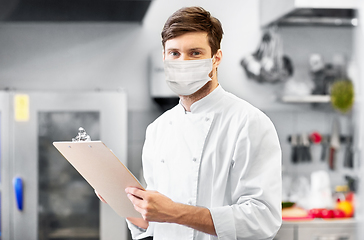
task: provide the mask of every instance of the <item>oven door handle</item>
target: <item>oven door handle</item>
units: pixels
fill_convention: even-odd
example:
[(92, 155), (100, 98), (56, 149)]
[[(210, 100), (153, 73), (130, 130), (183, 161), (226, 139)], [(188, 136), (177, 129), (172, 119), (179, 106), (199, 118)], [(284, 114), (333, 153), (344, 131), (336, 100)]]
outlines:
[(23, 180), (19, 177), (15, 177), (13, 180), (13, 184), (15, 196), (16, 201), (18, 210), (21, 211), (23, 210)]

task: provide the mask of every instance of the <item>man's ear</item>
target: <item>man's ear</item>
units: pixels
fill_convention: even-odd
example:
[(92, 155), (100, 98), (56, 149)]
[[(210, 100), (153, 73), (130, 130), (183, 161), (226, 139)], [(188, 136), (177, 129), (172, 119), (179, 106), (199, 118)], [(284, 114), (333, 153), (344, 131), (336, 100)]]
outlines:
[(223, 56), (221, 48), (220, 50), (219, 48), (214, 56), (213, 67), (216, 68), (218, 67), (221, 62)]
[(162, 52), (163, 58), (163, 62), (165, 59), (165, 52), (163, 48)]

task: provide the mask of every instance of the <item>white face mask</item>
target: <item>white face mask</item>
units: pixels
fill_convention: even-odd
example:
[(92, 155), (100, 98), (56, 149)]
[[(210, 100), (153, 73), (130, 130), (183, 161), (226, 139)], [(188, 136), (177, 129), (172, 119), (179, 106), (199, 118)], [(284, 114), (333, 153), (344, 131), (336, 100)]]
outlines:
[(185, 96), (190, 95), (196, 92), (204, 86), (207, 82), (213, 80), (208, 76), (211, 72), (213, 67), (212, 58), (208, 59), (196, 60), (185, 60), (181, 61), (175, 60), (164, 60), (164, 66), (166, 81), (171, 90), (175, 92), (176, 94)]

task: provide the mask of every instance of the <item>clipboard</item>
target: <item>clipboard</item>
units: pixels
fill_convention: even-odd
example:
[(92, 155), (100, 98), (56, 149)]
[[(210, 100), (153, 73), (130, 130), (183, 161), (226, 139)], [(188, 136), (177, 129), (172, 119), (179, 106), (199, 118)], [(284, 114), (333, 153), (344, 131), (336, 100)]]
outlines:
[(135, 210), (133, 205), (128, 198), (124, 190), (127, 187), (136, 187), (142, 189), (144, 189), (139, 182), (127, 168), (115, 155), (102, 141), (82, 141), (78, 142), (53, 142), (53, 144), (57, 149), (67, 160), (82, 176), (105, 200), (117, 214), (123, 217), (131, 217), (142, 218), (141, 214)]

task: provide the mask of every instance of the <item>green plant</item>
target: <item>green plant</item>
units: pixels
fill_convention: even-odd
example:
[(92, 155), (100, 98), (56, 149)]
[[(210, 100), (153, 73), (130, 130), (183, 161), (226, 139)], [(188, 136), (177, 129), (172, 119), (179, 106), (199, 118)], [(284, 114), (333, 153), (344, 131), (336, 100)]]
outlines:
[(345, 113), (349, 111), (352, 107), (354, 102), (354, 88), (353, 84), (350, 80), (342, 79), (343, 80), (338, 80), (333, 83), (331, 87), (331, 102), (333, 107), (343, 113)]

